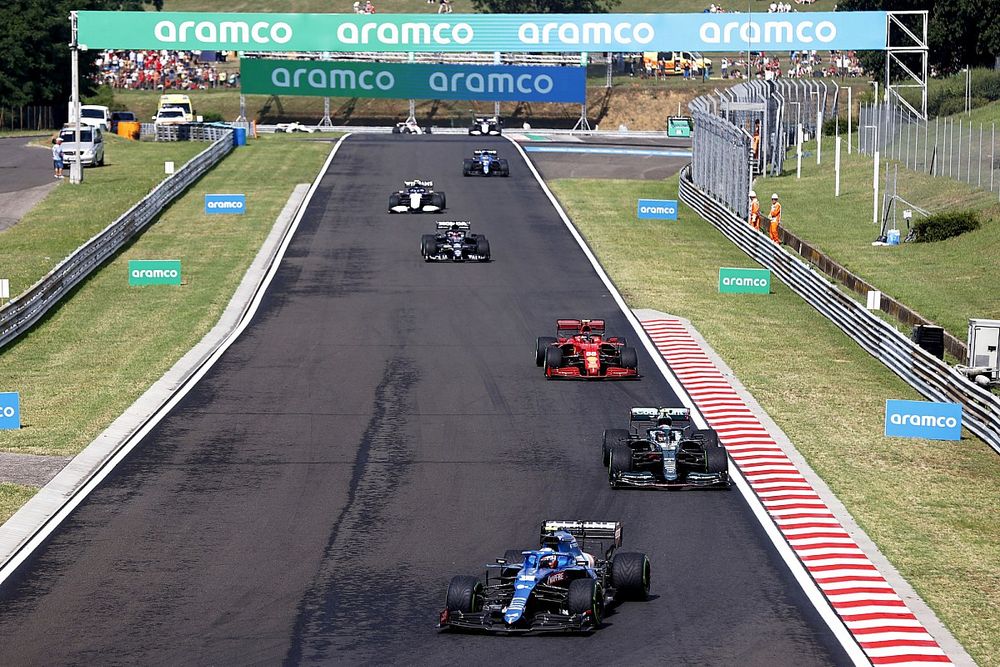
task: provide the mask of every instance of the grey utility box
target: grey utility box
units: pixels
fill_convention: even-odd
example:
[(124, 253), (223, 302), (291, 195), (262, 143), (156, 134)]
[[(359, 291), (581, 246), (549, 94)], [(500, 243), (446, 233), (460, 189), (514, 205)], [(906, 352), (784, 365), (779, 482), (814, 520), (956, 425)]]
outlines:
[(1000, 378), (1000, 357), (998, 357), (998, 347), (1000, 347), (1000, 320), (986, 319), (969, 319), (968, 338), (967, 342), (969, 355), (968, 364), (971, 368), (980, 369), (981, 373), (988, 376), (993, 382)]

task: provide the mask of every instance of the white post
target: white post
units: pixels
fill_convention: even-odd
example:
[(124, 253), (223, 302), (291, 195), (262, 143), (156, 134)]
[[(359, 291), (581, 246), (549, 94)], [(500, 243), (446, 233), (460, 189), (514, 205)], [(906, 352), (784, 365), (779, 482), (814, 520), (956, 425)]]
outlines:
[(796, 174), (797, 180), (801, 178), (802, 149), (802, 144), (803, 128), (801, 122), (797, 126), (797, 135), (796, 139), (797, 149), (796, 151), (797, 155), (797, 165)]
[(822, 122), (823, 114), (821, 110), (817, 110), (817, 134), (816, 139), (817, 145), (816, 164), (821, 165), (821, 148), (823, 131), (822, 130)]
[(849, 155), (852, 153), (851, 137), (852, 131), (852, 111), (853, 107), (852, 102), (852, 88), (848, 86), (848, 141), (847, 143), (848, 147), (847, 151)]
[(74, 141), (76, 146), (74, 160), (70, 167), (70, 184), (82, 184), (83, 178), (81, 140), (81, 114), (79, 92), (79, 46), (77, 40), (77, 12), (73, 11), (70, 16), (71, 22), (71, 69), (72, 85), (71, 92), (73, 111), (75, 122), (75, 132)]
[(873, 187), (874, 191), (873, 200), (873, 224), (878, 224), (879, 220), (879, 167), (880, 155), (878, 149), (874, 153)]
[(835, 197), (840, 197), (840, 182), (841, 148), (841, 137), (837, 136), (835, 140)]

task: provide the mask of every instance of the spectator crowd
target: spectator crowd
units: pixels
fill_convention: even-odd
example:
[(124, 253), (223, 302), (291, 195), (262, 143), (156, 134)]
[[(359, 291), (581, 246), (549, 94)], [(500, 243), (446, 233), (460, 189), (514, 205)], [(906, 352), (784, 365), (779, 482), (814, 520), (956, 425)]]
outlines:
[(204, 90), (212, 88), (239, 87), (239, 74), (235, 71), (227, 73), (219, 70), (214, 62), (202, 62), (197, 53), (189, 51), (123, 50), (107, 50), (101, 52), (96, 60), (97, 72), (92, 79), (99, 85), (106, 85), (120, 89), (163, 90)]

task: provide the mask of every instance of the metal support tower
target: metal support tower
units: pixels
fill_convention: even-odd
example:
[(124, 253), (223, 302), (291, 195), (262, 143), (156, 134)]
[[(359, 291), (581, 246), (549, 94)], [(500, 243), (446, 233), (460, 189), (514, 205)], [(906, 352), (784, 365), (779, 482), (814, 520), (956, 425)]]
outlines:
[[(887, 11), (887, 38), (885, 68), (885, 86), (887, 101), (896, 103), (925, 121), (927, 116), (928, 44), (928, 10), (911, 10), (909, 11)], [(902, 96), (904, 89), (919, 89), (920, 93), (919, 110)], [(914, 65), (919, 58), (919, 66)]]

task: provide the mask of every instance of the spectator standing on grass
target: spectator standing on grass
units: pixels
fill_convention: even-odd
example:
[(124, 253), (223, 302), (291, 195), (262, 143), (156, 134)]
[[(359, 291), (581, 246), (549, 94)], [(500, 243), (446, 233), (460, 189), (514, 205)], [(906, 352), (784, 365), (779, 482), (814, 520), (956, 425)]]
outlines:
[(781, 219), (781, 205), (777, 193), (773, 193), (771, 198), (772, 202), (769, 217), (769, 235), (772, 241), (780, 244), (779, 230)]
[(62, 146), (62, 138), (57, 137), (52, 148), (52, 154), (54, 170), (54, 177), (58, 179), (64, 178), (63, 172), (64, 166), (64, 152)]
[(690, 80), (691, 66), (689, 61), (685, 60), (683, 64), (683, 77), (685, 81)]
[(749, 223), (755, 230), (760, 231), (761, 227), (760, 205), (755, 191), (751, 190), (749, 193), (750, 199), (750, 206)]
[(452, 9), (450, 0), (439, 0), (438, 14), (445, 13), (451, 13)]

